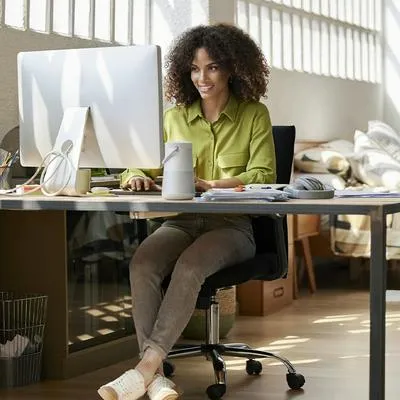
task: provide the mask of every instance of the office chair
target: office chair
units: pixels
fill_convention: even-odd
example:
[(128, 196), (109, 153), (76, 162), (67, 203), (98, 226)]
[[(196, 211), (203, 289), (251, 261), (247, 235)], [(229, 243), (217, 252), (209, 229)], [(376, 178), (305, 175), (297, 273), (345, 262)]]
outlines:
[[(168, 359), (189, 356), (205, 355), (207, 359), (212, 361), (215, 375), (215, 383), (207, 388), (207, 394), (210, 399), (219, 399), (226, 393), (226, 368), (222, 355), (241, 357), (247, 358), (246, 371), (249, 375), (259, 375), (262, 370), (262, 364), (252, 358), (273, 358), (282, 362), (287, 368), (287, 383), (291, 389), (299, 389), (306, 383), (303, 375), (297, 373), (293, 365), (285, 358), (266, 351), (254, 350), (246, 344), (241, 343), (231, 344), (219, 344), (219, 309), (216, 294), (219, 289), (243, 283), (249, 280), (275, 280), (286, 276), (288, 270), (287, 247), (287, 229), (285, 216), (259, 216), (252, 219), (256, 247), (256, 254), (254, 258), (242, 263), (221, 270), (207, 278), (203, 284), (197, 300), (197, 308), (206, 310), (206, 343), (199, 345), (177, 344), (168, 355)], [(273, 130), (277, 167), (277, 183), (289, 183), (291, 175), (295, 136), (295, 126), (274, 126)], [(166, 376), (171, 376), (174, 371), (174, 367), (168, 360), (164, 362), (164, 372)]]

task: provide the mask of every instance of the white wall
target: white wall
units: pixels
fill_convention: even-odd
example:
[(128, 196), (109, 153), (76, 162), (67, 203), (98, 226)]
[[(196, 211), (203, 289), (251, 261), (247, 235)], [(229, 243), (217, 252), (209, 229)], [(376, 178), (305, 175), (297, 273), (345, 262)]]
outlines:
[(368, 119), (380, 118), (380, 99), (381, 85), (364, 82), (327, 77), (311, 74), (273, 69), (271, 73), (270, 86), (266, 103), (270, 111), (272, 123), (277, 125), (282, 124), (295, 124), (297, 133), (297, 139), (312, 140), (329, 140), (337, 138), (341, 138), (349, 140), (353, 139), (355, 129), (366, 129)]

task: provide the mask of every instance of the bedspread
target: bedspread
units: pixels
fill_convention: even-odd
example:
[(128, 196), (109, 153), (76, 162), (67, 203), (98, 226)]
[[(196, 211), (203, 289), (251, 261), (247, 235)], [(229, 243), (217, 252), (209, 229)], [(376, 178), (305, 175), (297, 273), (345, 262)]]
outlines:
[[(370, 220), (369, 216), (363, 215), (338, 215), (331, 217), (330, 224), (330, 238), (332, 251), (337, 255), (351, 257), (361, 257), (370, 258), (370, 245), (371, 241), (370, 232)], [(400, 259), (400, 214), (387, 215), (387, 244), (386, 255), (388, 260), (395, 259)]]

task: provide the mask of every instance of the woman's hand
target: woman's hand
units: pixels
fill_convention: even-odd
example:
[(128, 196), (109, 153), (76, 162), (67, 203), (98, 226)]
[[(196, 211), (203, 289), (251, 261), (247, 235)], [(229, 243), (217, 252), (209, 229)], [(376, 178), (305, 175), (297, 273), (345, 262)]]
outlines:
[(234, 188), (240, 185), (243, 185), (243, 182), (237, 178), (228, 178), (217, 180), (211, 180), (207, 181), (196, 177), (195, 180), (195, 187), (196, 191), (201, 192), (203, 192), (213, 188)]
[(195, 178), (195, 190), (198, 192), (204, 192), (212, 188), (213, 186), (211, 182), (199, 178)]
[(132, 189), (134, 191), (147, 191), (151, 190), (155, 191), (160, 190), (160, 187), (157, 185), (155, 183), (152, 179), (148, 177), (134, 176), (129, 180), (128, 184), (128, 188)]

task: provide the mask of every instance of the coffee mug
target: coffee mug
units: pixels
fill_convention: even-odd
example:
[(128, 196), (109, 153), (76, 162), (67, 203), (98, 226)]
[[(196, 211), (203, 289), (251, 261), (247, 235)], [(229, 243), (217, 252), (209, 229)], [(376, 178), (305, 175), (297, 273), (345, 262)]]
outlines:
[(77, 194), (85, 194), (90, 191), (91, 171), (90, 169), (82, 169), (80, 168), (77, 173), (76, 180), (76, 184), (75, 186)]

